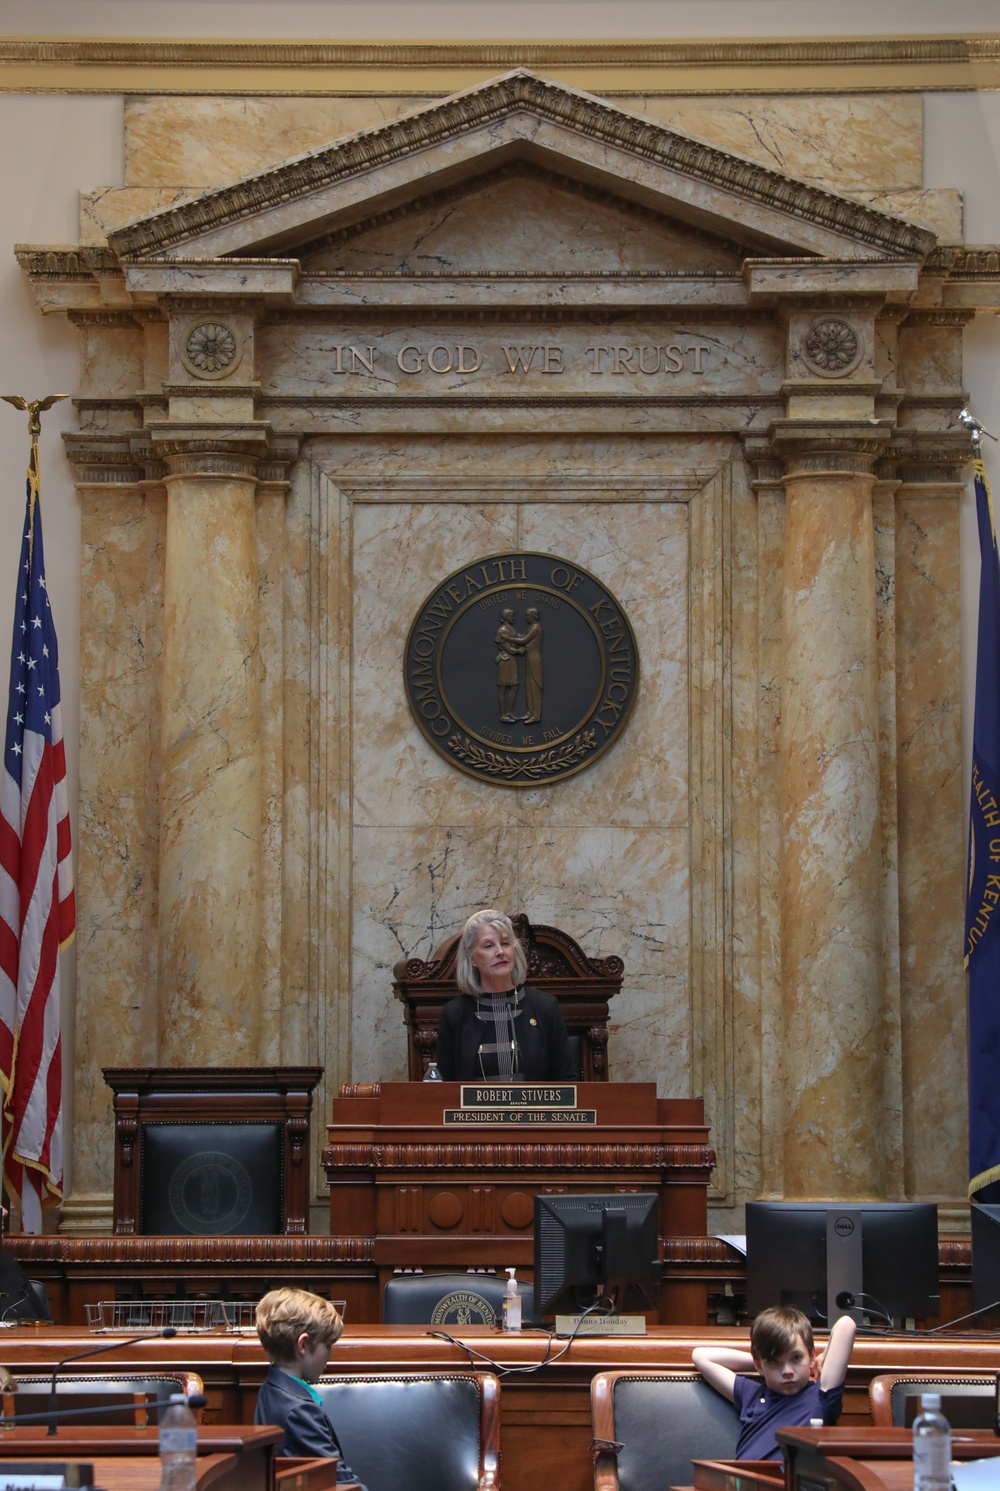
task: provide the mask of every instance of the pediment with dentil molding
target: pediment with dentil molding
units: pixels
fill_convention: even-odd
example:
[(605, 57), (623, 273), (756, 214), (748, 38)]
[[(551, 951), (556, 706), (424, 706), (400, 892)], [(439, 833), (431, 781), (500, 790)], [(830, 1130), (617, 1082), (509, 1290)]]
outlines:
[(732, 269), (747, 255), (920, 259), (935, 242), (925, 229), (781, 173), (572, 88), (518, 70), (124, 225), (108, 234), (111, 247), (120, 261), (254, 257), (301, 258), (313, 269), (426, 267), (429, 272), (492, 267), (526, 271), (577, 264), (581, 270)]

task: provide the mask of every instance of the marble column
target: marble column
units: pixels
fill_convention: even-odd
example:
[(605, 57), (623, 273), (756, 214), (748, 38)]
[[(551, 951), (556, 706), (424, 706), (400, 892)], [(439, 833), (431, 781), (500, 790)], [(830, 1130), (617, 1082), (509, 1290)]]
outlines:
[(859, 1199), (881, 1195), (883, 1162), (879, 1136), (882, 1110), (881, 905), (876, 620), (871, 467), (880, 442), (869, 433), (817, 426), (785, 428), (774, 441), (785, 461), (786, 525), (784, 546), (780, 900), (784, 1118), (783, 1193), (788, 1198), (824, 1197)]
[(255, 1065), (259, 1053), (262, 829), (260, 679), (255, 521), (256, 452), (252, 443), (206, 433), (198, 438), (159, 438), (156, 443), (168, 466), (161, 732), (159, 874), (158, 1060), (160, 1064)]

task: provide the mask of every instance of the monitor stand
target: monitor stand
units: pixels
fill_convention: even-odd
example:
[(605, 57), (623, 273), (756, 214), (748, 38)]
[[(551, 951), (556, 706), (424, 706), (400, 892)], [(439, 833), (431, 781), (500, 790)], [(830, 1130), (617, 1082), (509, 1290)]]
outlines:
[(863, 1287), (862, 1219), (860, 1209), (845, 1208), (841, 1209), (829, 1206), (826, 1215), (827, 1301), (827, 1322), (830, 1329), (842, 1315), (850, 1315), (858, 1325), (863, 1324), (863, 1309), (860, 1303), (850, 1305), (837, 1303), (838, 1297), (849, 1296), (855, 1301), (862, 1301)]

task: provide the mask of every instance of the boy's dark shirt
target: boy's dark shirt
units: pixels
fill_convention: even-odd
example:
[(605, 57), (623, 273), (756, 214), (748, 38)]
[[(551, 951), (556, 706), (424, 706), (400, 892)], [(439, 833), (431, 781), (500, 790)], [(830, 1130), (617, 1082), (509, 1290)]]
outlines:
[(748, 1460), (781, 1459), (783, 1455), (775, 1437), (778, 1427), (807, 1426), (811, 1418), (822, 1418), (825, 1425), (835, 1424), (840, 1417), (843, 1393), (843, 1383), (827, 1390), (821, 1389), (818, 1382), (811, 1382), (793, 1396), (774, 1392), (758, 1379), (737, 1374), (734, 1379), (734, 1402), (741, 1419), (741, 1432), (734, 1458)]
[(339, 1457), (336, 1480), (354, 1482), (357, 1478), (346, 1463), (340, 1444), (328, 1414), (304, 1381), (272, 1365), (260, 1388), (254, 1415), (254, 1425), (276, 1425), (284, 1430), (285, 1438), (280, 1454), (286, 1456), (313, 1457)]

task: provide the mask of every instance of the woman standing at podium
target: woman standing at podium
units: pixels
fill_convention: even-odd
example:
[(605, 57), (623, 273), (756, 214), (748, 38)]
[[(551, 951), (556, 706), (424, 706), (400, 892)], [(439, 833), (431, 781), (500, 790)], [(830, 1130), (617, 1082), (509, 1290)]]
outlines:
[(568, 1037), (558, 1002), (552, 995), (526, 984), (527, 958), (508, 917), (493, 909), (482, 909), (467, 920), (460, 937), (457, 956), (456, 981), (462, 993), (444, 1006), (437, 1036), (437, 1064), (443, 1080), (476, 1081), (570, 1081), (577, 1080)]

